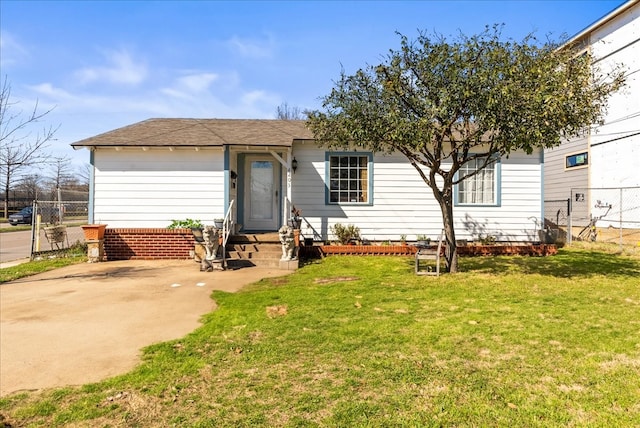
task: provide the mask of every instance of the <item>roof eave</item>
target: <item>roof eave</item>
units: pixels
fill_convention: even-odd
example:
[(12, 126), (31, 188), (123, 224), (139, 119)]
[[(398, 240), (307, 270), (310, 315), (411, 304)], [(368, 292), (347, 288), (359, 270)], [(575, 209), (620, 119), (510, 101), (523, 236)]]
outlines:
[(586, 28), (569, 39), (564, 45), (571, 45), (587, 36), (595, 30), (600, 27), (604, 25), (637, 4), (640, 0), (630, 0), (595, 22)]

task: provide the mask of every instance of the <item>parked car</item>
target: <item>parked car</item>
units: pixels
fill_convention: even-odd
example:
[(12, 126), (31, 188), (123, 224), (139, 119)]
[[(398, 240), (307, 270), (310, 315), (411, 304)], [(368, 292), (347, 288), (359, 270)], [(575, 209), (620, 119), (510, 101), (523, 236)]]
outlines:
[(32, 224), (33, 212), (33, 208), (31, 206), (22, 208), (19, 212), (9, 215), (8, 220), (11, 225), (16, 226), (20, 224)]
[[(17, 213), (12, 214), (8, 217), (8, 221), (11, 225), (16, 226), (20, 224), (24, 224), (28, 225), (32, 224), (33, 214), (33, 207), (29, 206), (23, 208)], [(57, 208), (49, 206), (50, 207), (39, 207), (38, 212), (41, 216), (41, 222), (46, 224), (57, 223), (59, 218), (59, 212)]]

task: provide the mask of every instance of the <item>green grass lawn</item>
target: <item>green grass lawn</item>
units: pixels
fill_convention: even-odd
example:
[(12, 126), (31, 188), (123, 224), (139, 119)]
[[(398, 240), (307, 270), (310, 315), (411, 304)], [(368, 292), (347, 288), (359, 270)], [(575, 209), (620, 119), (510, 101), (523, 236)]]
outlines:
[(318, 426), (349, 427), (509, 426), (528, 427), (571, 426), (607, 427), (640, 426), (640, 257), (575, 248), (561, 250), (557, 256), (542, 258), (516, 257), (462, 258), (460, 274), (431, 277), (413, 275), (413, 258), (395, 257), (332, 257), (308, 264), (292, 275), (258, 282), (234, 294), (214, 292), (219, 308), (203, 318), (204, 325), (183, 339), (147, 347), (141, 365), (130, 373), (96, 384), (8, 396), (0, 400), (0, 413), (11, 423), (21, 426), (94, 426), (161, 427)]

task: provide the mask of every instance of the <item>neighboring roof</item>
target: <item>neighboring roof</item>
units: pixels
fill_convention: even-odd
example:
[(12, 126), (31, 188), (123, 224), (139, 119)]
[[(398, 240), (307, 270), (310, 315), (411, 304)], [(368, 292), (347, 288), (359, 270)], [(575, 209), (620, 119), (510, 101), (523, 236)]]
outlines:
[(637, 5), (640, 0), (629, 0), (618, 7), (611, 12), (590, 25), (569, 39), (564, 45), (572, 44), (583, 38), (587, 36), (595, 30), (604, 25), (615, 18), (634, 6)]
[(290, 147), (294, 140), (301, 140), (313, 139), (313, 135), (305, 126), (306, 122), (302, 120), (217, 119), (216, 119), (149, 119), (70, 144), (73, 148), (91, 147), (201, 147), (231, 145), (270, 146), (281, 146)]

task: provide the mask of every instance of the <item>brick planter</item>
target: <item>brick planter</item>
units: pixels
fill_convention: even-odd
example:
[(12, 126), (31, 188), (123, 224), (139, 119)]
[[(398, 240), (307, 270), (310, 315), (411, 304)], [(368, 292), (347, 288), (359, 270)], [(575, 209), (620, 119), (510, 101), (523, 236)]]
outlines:
[(333, 254), (340, 255), (413, 255), (417, 250), (416, 246), (404, 245), (326, 245), (319, 247), (322, 254), (327, 255)]
[(162, 259), (191, 259), (190, 253), (194, 248), (195, 240), (190, 229), (139, 228), (106, 229), (104, 241), (104, 250), (107, 261), (141, 259), (147, 260)]
[[(460, 256), (486, 256), (509, 255), (536, 256), (542, 256), (553, 255), (557, 253), (557, 249), (556, 245), (544, 244), (519, 244), (509, 245), (504, 244), (500, 245), (476, 245), (460, 246), (456, 248)], [(418, 249), (414, 246), (410, 245), (403, 246), (393, 245), (384, 246), (372, 245), (363, 246), (352, 245), (327, 245), (317, 247), (322, 255), (402, 255), (400, 256), (414, 255)]]

